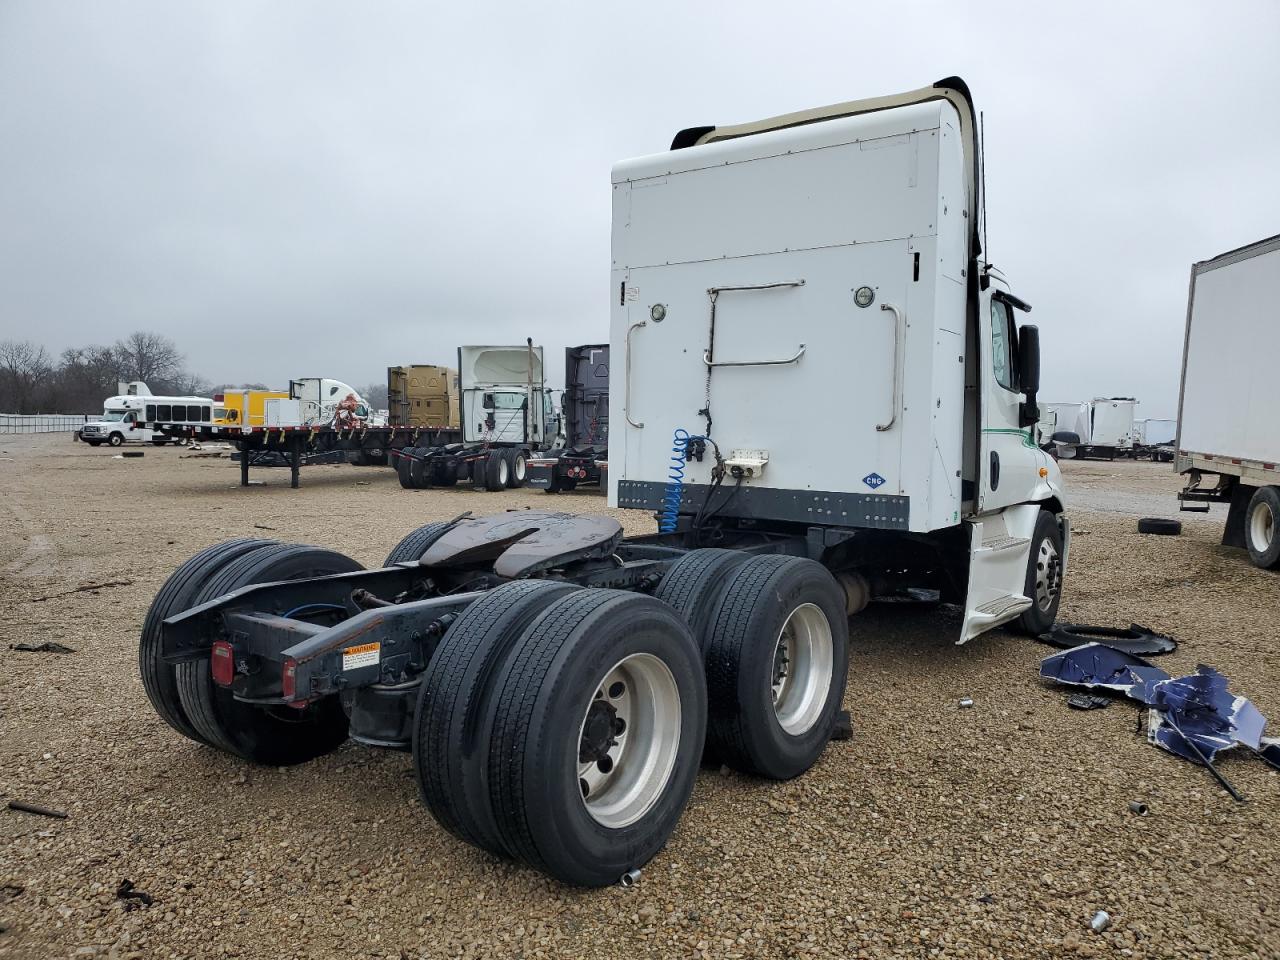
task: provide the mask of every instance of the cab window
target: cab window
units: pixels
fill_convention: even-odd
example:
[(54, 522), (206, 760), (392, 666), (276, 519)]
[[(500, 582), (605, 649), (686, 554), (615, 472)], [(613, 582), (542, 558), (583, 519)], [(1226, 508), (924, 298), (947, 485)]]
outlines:
[(1012, 327), (1012, 318), (1009, 306), (1000, 300), (991, 299), (991, 324), (993, 371), (996, 380), (1004, 389), (1017, 390), (1014, 364), (1013, 360), (1015, 337)]

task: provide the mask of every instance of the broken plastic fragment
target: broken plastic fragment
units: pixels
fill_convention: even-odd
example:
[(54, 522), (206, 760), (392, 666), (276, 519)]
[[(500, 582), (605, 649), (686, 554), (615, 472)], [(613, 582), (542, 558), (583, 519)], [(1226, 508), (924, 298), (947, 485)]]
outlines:
[(1040, 676), (1070, 685), (1114, 690), (1142, 703), (1149, 703), (1150, 690), (1155, 684), (1170, 679), (1165, 671), (1139, 658), (1099, 643), (1089, 643), (1045, 658), (1040, 665)]
[(1257, 751), (1266, 720), (1248, 699), (1229, 693), (1227, 678), (1211, 667), (1200, 665), (1196, 674), (1157, 683), (1151, 692), (1148, 731), (1148, 741), (1187, 759), (1198, 763), (1199, 759), (1185, 741), (1192, 740), (1201, 754), (1211, 762), (1218, 752), (1242, 743)]

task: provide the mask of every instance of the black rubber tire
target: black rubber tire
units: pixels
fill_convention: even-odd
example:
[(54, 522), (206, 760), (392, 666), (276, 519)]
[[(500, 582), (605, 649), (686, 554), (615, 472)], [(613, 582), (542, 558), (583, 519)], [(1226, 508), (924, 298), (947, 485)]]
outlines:
[(431, 477), (432, 486), (445, 487), (455, 487), (458, 482), (458, 464), (452, 459), (435, 463)]
[(113, 447), (117, 447), (123, 444), (124, 440), (123, 435), (117, 432), (112, 432), (107, 441), (108, 444)]
[[(292, 708), (263, 708), (236, 701), (230, 691), (213, 684), (208, 656), (177, 665), (178, 690), (183, 708), (193, 726), (210, 745), (257, 764), (281, 766), (304, 762), (332, 751), (348, 738), (348, 720), (337, 695), (329, 696), (296, 711)], [(337, 552), (313, 546), (278, 544), (256, 550), (224, 566), (207, 581), (194, 603), (206, 603), (236, 588), (258, 583), (291, 580), (364, 569), (357, 562)]]
[[(1250, 500), (1246, 510), (1244, 523), (1245, 543), (1252, 563), (1262, 569), (1274, 569), (1280, 566), (1280, 487), (1274, 486), (1257, 487)], [(1270, 537), (1268, 542), (1262, 532), (1255, 535), (1253, 524), (1255, 516), (1263, 511), (1270, 511)]]
[[(714, 611), (710, 638), (705, 655), (708, 696), (708, 746), (728, 767), (782, 781), (809, 770), (828, 742), (843, 699), (848, 671), (848, 624), (842, 590), (825, 567), (815, 561), (796, 557), (770, 555), (753, 557), (735, 570)], [(813, 604), (823, 612), (832, 634), (832, 676), (825, 703), (814, 722), (802, 734), (794, 735), (784, 730), (775, 712), (771, 689), (776, 645), (784, 624), (801, 604)]]
[(523, 449), (512, 448), (506, 451), (509, 468), (507, 487), (513, 489), (521, 488), (525, 486), (528, 477), (527, 454)]
[[(411, 473), (412, 462), (408, 456), (400, 456), (396, 458), (396, 470), (398, 479), (402, 488), (409, 489), (414, 489)], [(415, 448), (404, 448), (405, 453), (412, 455), (416, 452)]]
[(92, 447), (98, 447), (102, 445), (103, 441), (99, 440), (89, 440), (84, 442), (88, 443)]
[(701, 651), (705, 654), (710, 639), (712, 618), (717, 604), (735, 570), (750, 559), (750, 555), (742, 551), (716, 548), (706, 548), (689, 551), (669, 568), (652, 595), (669, 604), (679, 612), (690, 626)]
[(1177, 520), (1162, 518), (1140, 518), (1137, 527), (1139, 533), (1172, 536), (1179, 535), (1182, 531), (1182, 523)]
[(161, 447), (165, 445), (167, 441), (163, 440), (158, 440), (154, 439), (150, 441), (154, 446)]
[(391, 551), (384, 562), (382, 567), (388, 567), (398, 563), (417, 561), (437, 539), (453, 526), (453, 521), (442, 521), (428, 524), (418, 528), (405, 536)]
[(256, 539), (236, 539), (207, 547), (191, 557), (169, 576), (155, 596), (145, 616), (139, 643), (139, 670), (145, 691), (156, 713), (174, 730), (194, 741), (207, 744), (205, 739), (190, 722), (181, 704), (174, 665), (160, 660), (161, 626), (163, 620), (193, 606), (195, 597), (214, 573), (237, 558), (263, 547), (273, 545), (276, 541)]
[(1036, 595), (1036, 580), (1038, 569), (1040, 548), (1045, 540), (1049, 541), (1060, 565), (1062, 554), (1062, 533), (1056, 518), (1046, 510), (1039, 510), (1029, 550), (1027, 571), (1024, 583), (1024, 595), (1031, 598), (1033, 604), (1016, 619), (1015, 626), (1021, 632), (1030, 636), (1037, 636), (1050, 630), (1055, 623), (1062, 596), (1062, 570), (1058, 571), (1058, 590), (1046, 608), (1039, 605)]
[[(424, 489), (431, 487), (431, 475), (435, 468), (435, 464), (429, 460), (419, 459), (410, 462), (410, 476), (412, 484), (415, 489)], [(427, 451), (424, 447), (417, 451), (419, 457), (424, 456)]]
[[(494, 721), (488, 751), (490, 799), (502, 843), (515, 857), (563, 882), (595, 888), (617, 882), (623, 873), (643, 865), (663, 847), (683, 812), (694, 786), (705, 729), (706, 701), (699, 652), (686, 624), (668, 605), (640, 593), (584, 588), (556, 601), (542, 612), (517, 642), (494, 689)], [(583, 719), (599, 683), (614, 665), (633, 653), (648, 653), (660, 659), (670, 671), (681, 702), (679, 742), (668, 779), (648, 810), (634, 822), (616, 829), (603, 826), (588, 811), (578, 786), (577, 751)]]
[(414, 768), (423, 802), (435, 819), (452, 834), (497, 856), (511, 856), (500, 837), (488, 794), (488, 754), (485, 748), (493, 729), (493, 686), (514, 646), (532, 621), (555, 600), (580, 588), (571, 584), (542, 580), (523, 580), (502, 584), (471, 605), (450, 627), (436, 649), (420, 684), (414, 723), (413, 744)]
[(1177, 648), (1177, 641), (1167, 635), (1159, 633), (1139, 624), (1131, 624), (1128, 628), (1075, 624), (1059, 624), (1039, 636), (1042, 642), (1063, 649), (1069, 649), (1091, 643), (1101, 643), (1135, 656), (1152, 656), (1171, 652)]
[(510, 472), (510, 463), (505, 450), (493, 449), (489, 453), (485, 461), (483, 470), (484, 486), (487, 491), (494, 492), (505, 489), (508, 485)]

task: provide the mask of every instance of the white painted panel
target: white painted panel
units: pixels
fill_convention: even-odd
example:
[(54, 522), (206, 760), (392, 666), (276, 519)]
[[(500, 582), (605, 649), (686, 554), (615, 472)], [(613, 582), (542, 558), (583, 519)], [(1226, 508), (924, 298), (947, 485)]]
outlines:
[(1184, 451), (1274, 463), (1280, 460), (1280, 305), (1280, 248), (1198, 273), (1195, 281), (1183, 389), (1180, 448)]

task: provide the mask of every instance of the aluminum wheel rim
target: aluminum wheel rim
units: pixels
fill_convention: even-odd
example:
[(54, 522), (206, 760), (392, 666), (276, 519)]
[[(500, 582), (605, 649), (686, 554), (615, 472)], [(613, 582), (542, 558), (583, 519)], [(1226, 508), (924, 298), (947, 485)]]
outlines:
[[(640, 820), (660, 798), (671, 778), (680, 746), (681, 698), (673, 674), (662, 660), (651, 654), (637, 652), (618, 662), (599, 682), (580, 724), (577, 763), (579, 791), (587, 811), (598, 824), (615, 830)], [(605, 721), (609, 722), (607, 739), (602, 739), (600, 731)]]
[(826, 703), (834, 668), (834, 646), (830, 624), (821, 608), (810, 602), (795, 607), (784, 623), (775, 644), (771, 690), (775, 714), (784, 731), (794, 736), (807, 732), (818, 720)]
[(1250, 515), (1249, 529), (1251, 541), (1256, 552), (1263, 553), (1269, 549), (1275, 535), (1275, 517), (1268, 503), (1259, 502), (1254, 507)]
[(508, 482), (510, 465), (506, 459), (502, 458), (499, 462), (499, 480), (504, 486)]
[(1036, 560), (1035, 589), (1037, 606), (1042, 611), (1047, 611), (1052, 605), (1058, 594), (1060, 587), (1061, 567), (1059, 554), (1051, 539), (1046, 537), (1040, 544)]
[(522, 482), (525, 478), (526, 474), (526, 461), (523, 455), (519, 455), (515, 458), (514, 471), (515, 477), (518, 482)]

